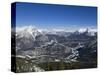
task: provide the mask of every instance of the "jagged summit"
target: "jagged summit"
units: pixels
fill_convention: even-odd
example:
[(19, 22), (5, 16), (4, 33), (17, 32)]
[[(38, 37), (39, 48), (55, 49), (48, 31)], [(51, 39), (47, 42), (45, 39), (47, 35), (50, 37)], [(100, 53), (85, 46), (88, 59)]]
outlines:
[(25, 26), (21, 27), (18, 27), (16, 28), (16, 32), (25, 31), (30, 33), (34, 32), (38, 32), (37, 28), (33, 26)]
[(17, 27), (16, 30), (16, 36), (23, 37), (27, 37), (28, 38), (33, 37), (35, 39), (36, 36), (40, 34), (42, 34), (37, 30), (39, 29), (37, 29), (33, 26), (25, 26), (21, 27)]
[(90, 32), (97, 32), (97, 29), (93, 28), (80, 28), (78, 31), (82, 33), (83, 32), (87, 32), (85, 31)]
[(90, 36), (94, 36), (97, 32), (97, 29), (93, 28), (82, 28), (74, 32), (76, 34), (85, 34)]

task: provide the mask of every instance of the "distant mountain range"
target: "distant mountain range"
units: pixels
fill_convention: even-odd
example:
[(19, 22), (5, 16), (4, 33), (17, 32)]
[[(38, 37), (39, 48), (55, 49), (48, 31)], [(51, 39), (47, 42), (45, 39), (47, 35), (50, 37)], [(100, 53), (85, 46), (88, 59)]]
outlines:
[[(73, 61), (74, 62), (75, 60), (76, 62), (79, 57), (79, 55), (82, 59), (83, 56), (82, 55), (80, 56), (80, 54), (86, 55), (80, 50), (79, 51), (80, 47), (82, 49), (86, 49), (86, 48), (90, 42), (91, 40), (91, 45), (89, 45), (92, 51), (89, 52), (95, 52), (96, 48), (96, 43), (95, 43), (97, 39), (97, 30), (95, 29), (90, 29), (88, 28), (84, 29), (80, 29), (76, 31), (72, 32), (68, 32), (65, 30), (55, 30), (51, 31), (41, 30), (35, 28), (31, 26), (27, 26), (18, 28), (16, 28), (16, 31), (12, 29), (12, 38), (14, 38), (13, 35), (17, 36), (16, 37), (16, 52), (17, 56), (23, 57), (27, 57), (28, 56), (30, 58), (37, 58), (39, 61), (41, 60), (41, 62), (45, 60), (46, 61), (53, 61), (57, 59), (59, 60), (63, 60), (62, 59), (67, 62)], [(39, 60), (38, 57), (40, 58), (41, 56), (41, 59)]]

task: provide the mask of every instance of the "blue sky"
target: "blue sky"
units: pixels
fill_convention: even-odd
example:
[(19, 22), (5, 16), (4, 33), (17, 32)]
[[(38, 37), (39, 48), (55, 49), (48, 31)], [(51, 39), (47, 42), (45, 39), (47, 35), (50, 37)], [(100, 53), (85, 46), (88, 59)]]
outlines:
[(97, 23), (97, 8), (95, 7), (88, 7), (76, 6), (60, 5), (54, 5), (48, 4), (50, 5), (45, 4), (41, 4), (29, 3), (16, 3), (16, 24), (18, 27), (28, 25), (33, 25), (37, 27), (38, 28), (48, 28), (46, 29), (51, 28), (74, 28), (89, 27), (96, 27)]

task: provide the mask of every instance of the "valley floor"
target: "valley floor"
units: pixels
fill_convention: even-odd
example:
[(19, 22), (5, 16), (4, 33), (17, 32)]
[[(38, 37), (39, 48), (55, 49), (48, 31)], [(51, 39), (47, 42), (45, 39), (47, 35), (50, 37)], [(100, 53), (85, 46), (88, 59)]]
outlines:
[(24, 72), (38, 72), (49, 71), (62, 70), (78, 69), (92, 68), (96, 68), (97, 66), (96, 61), (90, 62), (92, 63), (88, 62), (74, 62), (66, 63), (62, 61), (58, 62), (51, 62), (37, 63), (33, 62), (30, 60), (28, 60), (28, 61), (22, 58), (17, 58), (16, 61), (16, 71), (17, 73)]

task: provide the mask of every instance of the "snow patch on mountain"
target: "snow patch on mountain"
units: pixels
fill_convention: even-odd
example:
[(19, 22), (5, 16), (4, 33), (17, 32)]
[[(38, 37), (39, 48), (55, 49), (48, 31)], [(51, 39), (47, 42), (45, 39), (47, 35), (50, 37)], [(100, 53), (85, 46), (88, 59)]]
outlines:
[(91, 28), (83, 28), (79, 29), (79, 33), (80, 31), (81, 33), (86, 31), (91, 32), (97, 32), (97, 29)]
[(34, 40), (36, 36), (42, 33), (38, 31), (35, 27), (31, 26), (25, 26), (23, 27), (17, 27), (16, 30), (16, 36), (21, 38), (22, 37), (30, 38), (31, 36)]
[(80, 33), (82, 33), (87, 32), (89, 36), (94, 36), (97, 31), (97, 29), (93, 28), (82, 28), (77, 31)]

